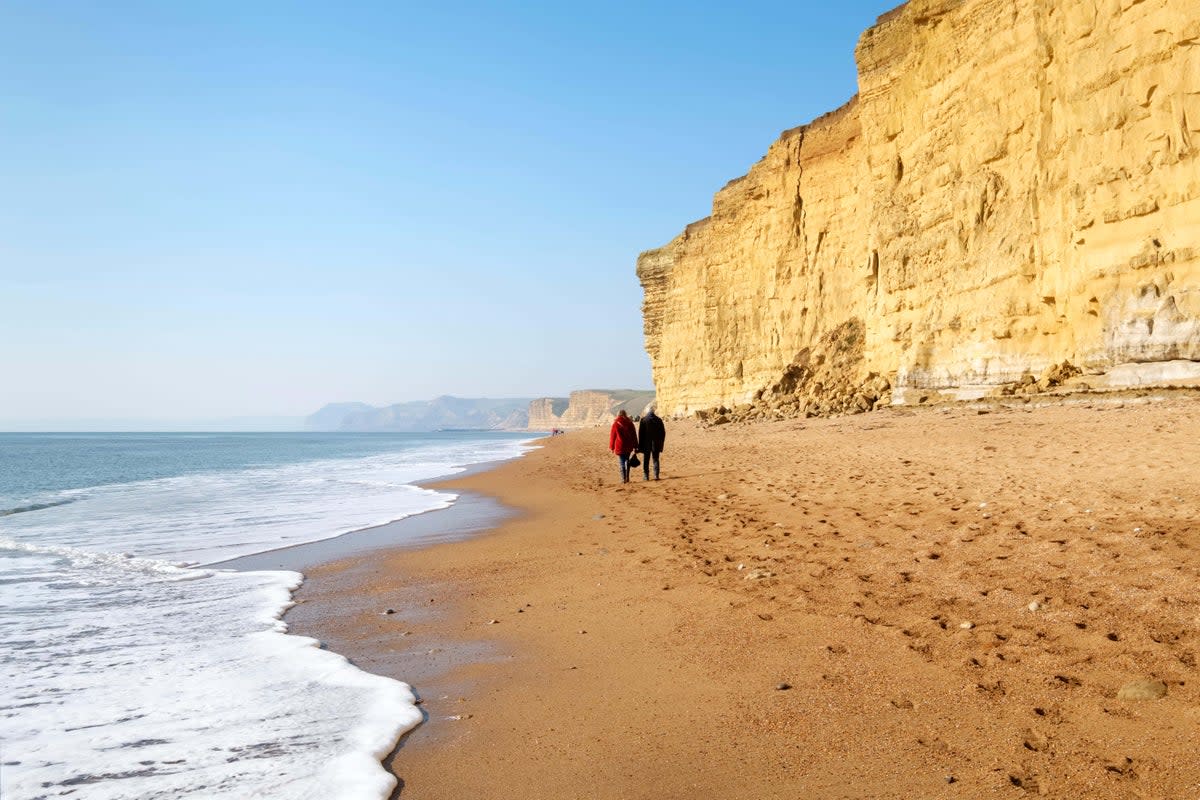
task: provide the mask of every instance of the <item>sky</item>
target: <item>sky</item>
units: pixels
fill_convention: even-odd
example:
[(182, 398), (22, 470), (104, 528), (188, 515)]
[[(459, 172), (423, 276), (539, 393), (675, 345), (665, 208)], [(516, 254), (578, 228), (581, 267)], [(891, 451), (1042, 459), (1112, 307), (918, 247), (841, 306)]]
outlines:
[(653, 379), (643, 343), (636, 258), (709, 213), (714, 192), (758, 161), (778, 134), (838, 107), (856, 92), (853, 50), (859, 34), (894, 2), (481, 3), (331, 2), (72, 2), (8, 0), (0, 12), (0, 429), (68, 426), (82, 420), (160, 427), (167, 421), (303, 416), (334, 400), (387, 404), (450, 394), (469, 397), (563, 396), (579, 388), (650, 388)]

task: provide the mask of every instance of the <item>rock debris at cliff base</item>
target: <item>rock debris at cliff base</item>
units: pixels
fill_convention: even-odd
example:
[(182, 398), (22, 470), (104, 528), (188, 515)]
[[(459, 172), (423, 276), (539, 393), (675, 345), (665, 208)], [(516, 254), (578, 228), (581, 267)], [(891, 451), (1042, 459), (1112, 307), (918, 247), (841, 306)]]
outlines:
[[(981, 396), (1066, 362), (1109, 386), (1136, 385), (1158, 364), (1175, 379), (1200, 378), (1200, 20), (1192, 0), (1145, 0), (1139, 3), (1003, 3), (992, 0), (912, 0), (863, 33), (856, 49), (860, 94), (837, 112), (785, 133), (747, 174), (716, 193), (711, 217), (691, 225), (668, 245), (639, 256), (646, 338), (661, 411), (671, 414), (753, 405), (789, 415), (844, 413), (876, 393), (898, 404), (923, 396)], [(815, 363), (825, 337), (847, 326), (862, 326), (861, 358), (856, 366)], [(775, 389), (799, 373), (809, 385), (791, 403)]]

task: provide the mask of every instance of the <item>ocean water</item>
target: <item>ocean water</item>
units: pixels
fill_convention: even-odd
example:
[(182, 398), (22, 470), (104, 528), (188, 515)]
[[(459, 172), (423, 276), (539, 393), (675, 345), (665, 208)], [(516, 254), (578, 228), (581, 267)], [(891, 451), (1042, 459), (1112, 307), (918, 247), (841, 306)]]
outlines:
[(421, 720), (408, 685), (360, 671), (313, 640), (289, 635), (280, 619), (303, 576), (289, 571), (238, 572), (205, 566), (222, 560), (334, 536), (450, 505), (455, 496), (416, 487), (413, 482), (459, 471), (468, 465), (517, 457), (528, 448), (528, 435), (449, 432), (433, 434), (0, 434), (0, 796), (8, 800), (67, 797), (102, 800), (168, 798), (305, 798), (386, 799), (395, 782), (380, 764), (403, 733)]

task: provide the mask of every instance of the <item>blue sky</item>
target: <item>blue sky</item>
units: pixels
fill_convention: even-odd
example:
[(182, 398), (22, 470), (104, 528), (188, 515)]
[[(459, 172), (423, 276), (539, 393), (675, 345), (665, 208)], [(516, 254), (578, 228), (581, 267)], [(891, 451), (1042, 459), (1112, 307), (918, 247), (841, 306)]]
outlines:
[(0, 5), (0, 364), (0, 427), (70, 419), (178, 419), (307, 414), (327, 401), (354, 400), (382, 404), (449, 394), (490, 397), (564, 395), (573, 388), (647, 388), (652, 380), (643, 346), (635, 258), (709, 212), (713, 192), (759, 159), (779, 133), (843, 104), (856, 90), (852, 50), (859, 34), (893, 3), (563, 3), (29, 2)]

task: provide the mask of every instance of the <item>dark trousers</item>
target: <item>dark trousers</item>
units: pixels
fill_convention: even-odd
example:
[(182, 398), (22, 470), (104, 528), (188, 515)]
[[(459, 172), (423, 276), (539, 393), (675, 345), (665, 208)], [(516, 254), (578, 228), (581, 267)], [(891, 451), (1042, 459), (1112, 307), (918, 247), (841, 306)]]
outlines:
[(620, 466), (622, 481), (626, 483), (629, 481), (629, 474), (630, 470), (629, 461), (629, 455), (618, 454)]
[(650, 474), (650, 464), (652, 458), (653, 460), (654, 476), (656, 480), (659, 478), (659, 469), (660, 453), (655, 452), (651, 453), (643, 453), (642, 462), (645, 480), (649, 480)]

